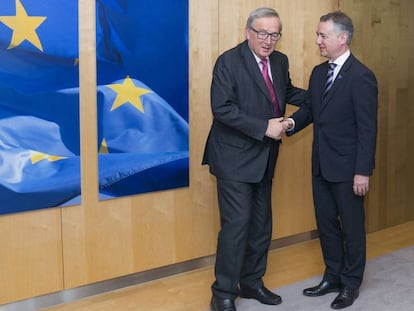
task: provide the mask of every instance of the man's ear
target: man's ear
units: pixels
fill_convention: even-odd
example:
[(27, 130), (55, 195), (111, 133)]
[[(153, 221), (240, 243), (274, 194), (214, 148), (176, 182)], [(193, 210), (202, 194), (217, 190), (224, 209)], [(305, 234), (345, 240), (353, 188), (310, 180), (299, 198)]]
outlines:
[(245, 35), (246, 39), (250, 39), (250, 34), (249, 29), (247, 26), (245, 29)]
[(342, 32), (340, 35), (341, 42), (345, 44), (347, 44), (348, 37), (348, 33), (346, 32)]

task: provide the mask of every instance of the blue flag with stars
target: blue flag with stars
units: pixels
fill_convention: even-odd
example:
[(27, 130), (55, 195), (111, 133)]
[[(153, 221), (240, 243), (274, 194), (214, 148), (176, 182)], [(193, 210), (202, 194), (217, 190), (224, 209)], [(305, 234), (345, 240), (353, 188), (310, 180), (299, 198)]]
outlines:
[[(162, 0), (145, 1), (123, 0), (97, 0), (97, 91), (98, 117), (99, 183), (101, 199), (188, 186), (189, 180), (188, 105), (188, 0)], [(164, 46), (168, 44), (168, 53)]]
[(78, 12), (77, 1), (63, 0), (58, 2), (49, 0), (40, 1), (30, 0), (1, 0), (0, 5), (0, 214), (10, 213), (62, 205), (80, 195), (79, 122), (79, 80), (78, 57)]
[(1, 213), (8, 213), (46, 207), (58, 206), (80, 194), (80, 177), (79, 156), (70, 151), (64, 144), (60, 135), (59, 126), (55, 123), (31, 116), (17, 116), (13, 117), (0, 119), (0, 174), (1, 178), (0, 187)]

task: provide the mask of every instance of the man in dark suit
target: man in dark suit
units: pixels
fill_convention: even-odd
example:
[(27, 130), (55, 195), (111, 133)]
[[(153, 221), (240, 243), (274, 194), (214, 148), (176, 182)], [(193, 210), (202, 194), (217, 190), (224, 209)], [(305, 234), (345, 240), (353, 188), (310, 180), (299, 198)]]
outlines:
[(202, 164), (209, 164), (210, 172), (217, 177), (217, 189), (221, 228), (218, 239), (215, 273), (216, 279), (212, 286), (211, 308), (215, 311), (236, 311), (234, 301), (237, 296), (256, 299), (262, 303), (274, 305), (281, 303), (281, 298), (267, 289), (262, 280), (267, 264), (267, 255), (271, 240), (272, 228), (271, 195), (272, 180), (279, 148), (280, 138), (284, 130), (282, 122), (286, 102), (298, 105), (304, 103), (305, 91), (293, 86), (290, 79), (288, 60), (284, 54), (274, 51), (276, 43), (281, 37), (282, 24), (277, 12), (269, 8), (258, 8), (249, 15), (245, 30), (246, 40), (218, 57), (214, 68), (211, 89), (211, 105), (213, 116), (213, 122), (207, 141)]
[(324, 276), (320, 284), (314, 287), (305, 289), (303, 293), (307, 296), (320, 296), (330, 292), (340, 292), (330, 306), (334, 309), (340, 309), (350, 306), (359, 295), (359, 288), (362, 282), (366, 259), (366, 246), (364, 200), (369, 188), (369, 176), (373, 173), (375, 156), (377, 125), (377, 83), (374, 74), (351, 54), (349, 48), (353, 33), (352, 20), (342, 12), (333, 12), (321, 17), (317, 30), (317, 41), (321, 55), (327, 58), (329, 62), (324, 62), (313, 69), (310, 79), (306, 103), (286, 121), (292, 128), (286, 131), (287, 135), (292, 135), (313, 122), (312, 171), (313, 194), (316, 218), (325, 266)]

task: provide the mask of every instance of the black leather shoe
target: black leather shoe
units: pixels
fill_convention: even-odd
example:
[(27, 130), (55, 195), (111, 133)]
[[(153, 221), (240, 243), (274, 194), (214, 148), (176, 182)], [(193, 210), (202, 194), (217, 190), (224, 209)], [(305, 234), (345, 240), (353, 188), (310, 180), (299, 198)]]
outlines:
[(250, 298), (255, 299), (262, 303), (262, 304), (273, 305), (277, 305), (281, 303), (282, 301), (281, 297), (267, 289), (266, 287), (262, 286), (262, 287), (255, 289), (247, 287), (241, 287), (239, 292), (239, 296), (243, 298)]
[(327, 281), (322, 281), (320, 284), (314, 287), (304, 289), (303, 291), (303, 295), (311, 297), (322, 296), (328, 293), (335, 292), (340, 292), (343, 286), (339, 283), (331, 283)]
[(353, 304), (354, 300), (358, 298), (359, 294), (359, 290), (358, 289), (354, 289), (344, 288), (331, 304), (331, 308), (336, 309), (342, 309), (347, 307)]
[(236, 311), (235, 305), (233, 299), (223, 299), (213, 296), (211, 300), (210, 306), (212, 311)]

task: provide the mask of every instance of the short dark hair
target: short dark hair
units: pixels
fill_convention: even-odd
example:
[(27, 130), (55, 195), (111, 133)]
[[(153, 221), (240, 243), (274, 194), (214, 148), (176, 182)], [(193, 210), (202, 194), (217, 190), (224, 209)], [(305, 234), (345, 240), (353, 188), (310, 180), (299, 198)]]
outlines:
[(330, 20), (334, 23), (334, 27), (337, 33), (342, 32), (346, 32), (348, 36), (347, 37), (347, 45), (350, 45), (352, 40), (354, 29), (353, 22), (352, 24), (352, 19), (344, 13), (340, 11), (334, 11), (320, 17), (320, 22), (326, 22)]

